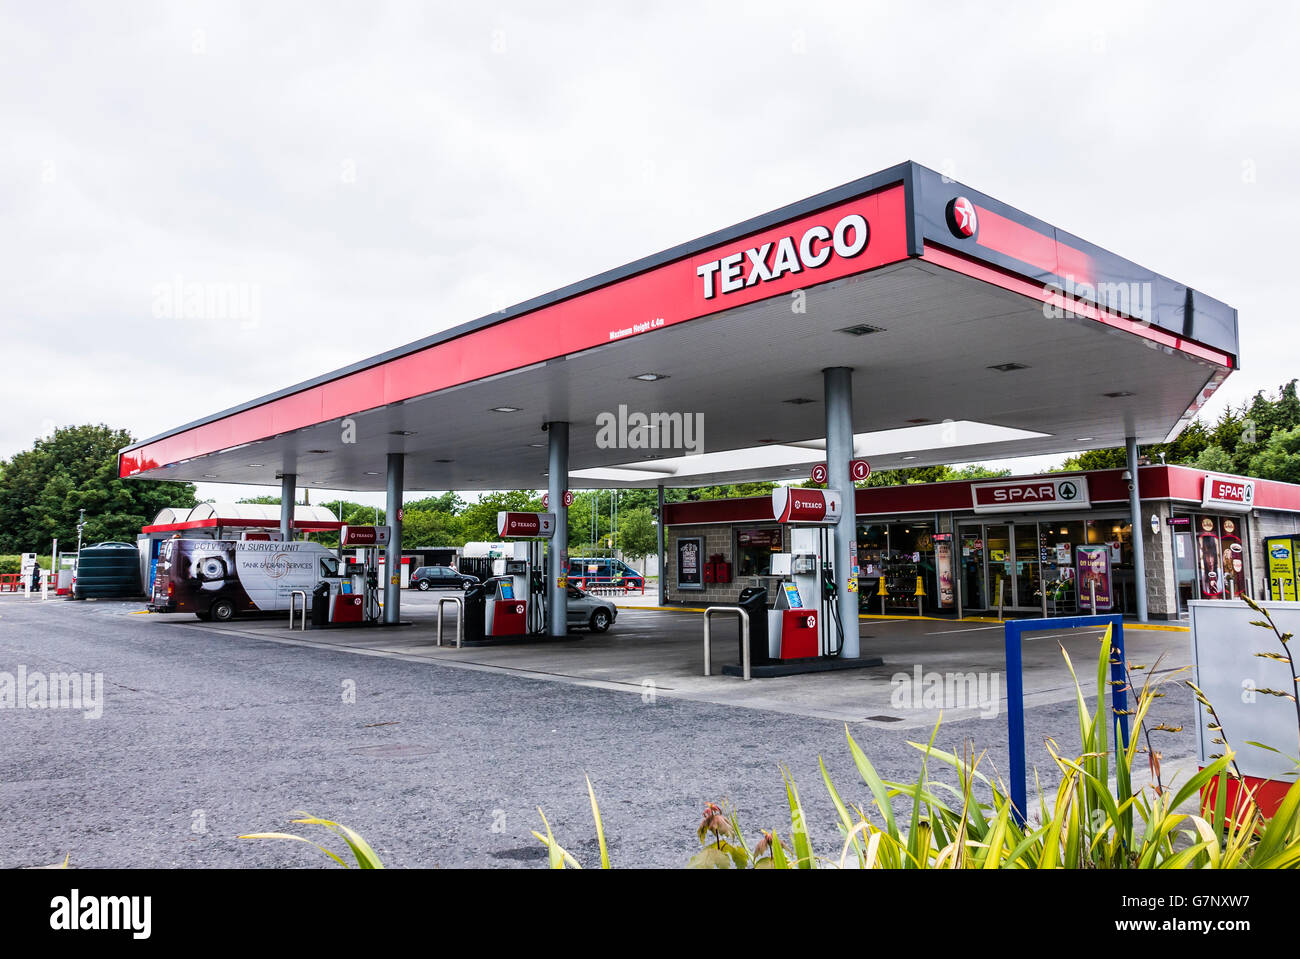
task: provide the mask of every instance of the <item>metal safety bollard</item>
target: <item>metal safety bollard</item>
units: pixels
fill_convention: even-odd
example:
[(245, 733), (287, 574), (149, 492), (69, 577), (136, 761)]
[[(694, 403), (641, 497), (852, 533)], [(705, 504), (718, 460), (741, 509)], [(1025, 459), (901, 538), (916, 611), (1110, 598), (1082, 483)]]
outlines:
[(444, 597), (439, 600), (437, 610), (437, 624), (436, 643), (437, 647), (442, 647), (444, 605), (449, 603), (457, 606), (456, 632), (456, 649), (462, 648), (464, 629), (464, 607), (463, 600), (459, 597)]
[(290, 594), (289, 621), (289, 629), (294, 630), (294, 617), (297, 610), (297, 598), (302, 596), (301, 621), (300, 631), (305, 631), (306, 627), (306, 622), (308, 602), (308, 595), (306, 591), (302, 590), (293, 590)]
[(739, 615), (741, 628), (742, 644), (742, 663), (743, 679), (747, 681), (751, 679), (750, 620), (747, 611), (738, 606), (719, 606), (706, 608), (704, 615), (704, 676), (711, 676), (711, 648), (710, 625), (712, 614), (733, 612)]

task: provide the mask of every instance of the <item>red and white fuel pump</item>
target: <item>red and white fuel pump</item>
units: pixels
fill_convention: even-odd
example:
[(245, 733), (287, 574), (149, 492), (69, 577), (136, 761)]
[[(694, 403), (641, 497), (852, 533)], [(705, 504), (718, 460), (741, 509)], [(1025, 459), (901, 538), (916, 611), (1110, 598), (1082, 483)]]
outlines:
[[(771, 575), (779, 579), (777, 594), (768, 610), (768, 661), (779, 661), (840, 655), (843, 631), (832, 563), (834, 528), (840, 517), (844, 502), (838, 491), (779, 487), (772, 492), (774, 520), (790, 527), (790, 552), (772, 554)], [(856, 609), (851, 622), (856, 625)]]
[(340, 531), (340, 548), (356, 549), (353, 556), (344, 558), (344, 564), (340, 570), (338, 591), (331, 590), (329, 598), (328, 623), (363, 623), (378, 622), (382, 608), (379, 598), (379, 557), (390, 541), (391, 526), (352, 526), (344, 525)]
[[(555, 530), (555, 513), (527, 513), (503, 511), (498, 513), (498, 534), (509, 542), (494, 544), (467, 544), (464, 556), (472, 558), (471, 546), (489, 547), (492, 576), (483, 582), (483, 633), (485, 637), (511, 637), (542, 634), (546, 629), (546, 577), (547, 545)], [(470, 636), (477, 631), (467, 617)]]

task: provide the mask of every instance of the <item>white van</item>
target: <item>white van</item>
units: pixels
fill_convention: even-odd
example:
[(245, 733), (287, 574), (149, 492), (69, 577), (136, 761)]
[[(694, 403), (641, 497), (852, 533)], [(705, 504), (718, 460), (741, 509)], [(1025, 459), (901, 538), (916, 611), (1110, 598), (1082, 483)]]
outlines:
[(202, 539), (172, 539), (161, 543), (149, 611), (164, 613), (190, 612), (203, 620), (227, 621), (244, 612), (288, 610), (292, 592), (302, 590), (310, 597), (318, 583), (329, 583), (331, 595), (350, 590), (351, 581), (340, 576), (340, 564), (335, 552), (317, 543), (216, 540)]

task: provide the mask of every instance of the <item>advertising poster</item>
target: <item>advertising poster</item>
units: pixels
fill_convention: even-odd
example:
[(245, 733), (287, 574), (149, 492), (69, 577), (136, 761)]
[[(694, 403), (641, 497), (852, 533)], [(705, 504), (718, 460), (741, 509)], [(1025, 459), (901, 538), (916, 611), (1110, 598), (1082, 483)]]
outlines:
[(1090, 608), (1092, 589), (1095, 583), (1096, 595), (1096, 605), (1098, 610), (1108, 610), (1112, 608), (1113, 602), (1111, 583), (1110, 549), (1108, 545), (1076, 546), (1076, 558), (1078, 601), (1080, 609)]
[(1291, 541), (1284, 539), (1275, 539), (1267, 541), (1266, 548), (1269, 567), (1270, 599), (1276, 601), (1295, 601), (1297, 597), (1294, 550)]
[(1224, 598), (1232, 599), (1242, 594), (1246, 588), (1244, 553), (1238, 529), (1238, 520), (1224, 518), (1222, 522), (1221, 551), (1221, 558), (1223, 566), (1223, 586)]
[(677, 556), (678, 588), (684, 590), (704, 590), (702, 567), (703, 538), (699, 537), (683, 537), (677, 541)]
[(934, 539), (936, 574), (938, 582), (938, 603), (940, 608), (948, 609), (955, 605), (954, 568), (953, 544), (951, 534), (935, 534)]
[(1201, 518), (1197, 542), (1196, 559), (1201, 599), (1220, 599), (1223, 595), (1222, 555), (1219, 537), (1215, 531), (1215, 523), (1210, 517)]

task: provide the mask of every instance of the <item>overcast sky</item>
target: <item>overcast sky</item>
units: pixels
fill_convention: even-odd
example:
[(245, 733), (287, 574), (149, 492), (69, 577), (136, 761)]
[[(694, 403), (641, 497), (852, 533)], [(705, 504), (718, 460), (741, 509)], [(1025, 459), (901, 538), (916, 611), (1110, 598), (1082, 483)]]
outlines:
[[(911, 158), (1238, 308), (1243, 369), (1222, 388), (1209, 413), (1300, 374), (1290, 281), (1300, 198), (1294, 5), (1090, 3), (1075, 6), (869, 3), (261, 3), (0, 3), (0, 210), (6, 376), (0, 378), (0, 456), (9, 456), (55, 425), (102, 421), (144, 437)], [(241, 317), (187, 319), (166, 292), (177, 283), (218, 285), (247, 295)], [(204, 486), (201, 496), (248, 491)]]

